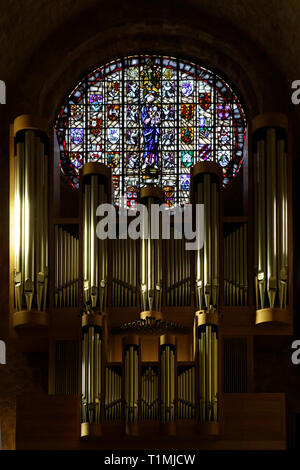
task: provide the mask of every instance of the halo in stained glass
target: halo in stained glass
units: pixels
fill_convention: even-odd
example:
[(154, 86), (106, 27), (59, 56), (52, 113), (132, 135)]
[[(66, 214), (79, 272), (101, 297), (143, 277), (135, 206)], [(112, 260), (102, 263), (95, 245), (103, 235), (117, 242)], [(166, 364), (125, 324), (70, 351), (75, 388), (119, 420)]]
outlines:
[(73, 188), (79, 188), (79, 168), (88, 161), (99, 161), (112, 168), (115, 203), (118, 205), (122, 196), (127, 196), (130, 208), (135, 205), (139, 188), (149, 184), (156, 184), (165, 190), (165, 202), (171, 207), (177, 204), (183, 205), (189, 202), (190, 170), (195, 163), (202, 161), (216, 161), (223, 167), (223, 187), (229, 186), (239, 172), (242, 162), (246, 123), (245, 114), (238, 98), (226, 81), (214, 72), (203, 67), (184, 60), (163, 56), (138, 55), (122, 58), (97, 68), (80, 82), (69, 96), (59, 114), (55, 125), (61, 154), (60, 164), (63, 174)]

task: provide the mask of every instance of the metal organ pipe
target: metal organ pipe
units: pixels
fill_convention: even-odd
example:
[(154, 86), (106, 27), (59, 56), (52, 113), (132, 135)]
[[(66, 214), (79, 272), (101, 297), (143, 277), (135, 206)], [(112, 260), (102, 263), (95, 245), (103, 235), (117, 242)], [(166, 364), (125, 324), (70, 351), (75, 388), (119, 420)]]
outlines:
[(224, 305), (237, 305), (246, 306), (248, 303), (248, 273), (247, 244), (247, 231), (248, 229), (247, 224), (242, 224), (239, 228), (226, 235), (224, 239)]
[(138, 424), (139, 416), (139, 364), (139, 337), (135, 335), (130, 335), (125, 338), (123, 362), (125, 373), (125, 394), (124, 398), (125, 404), (125, 432), (129, 435), (139, 435), (139, 428)]
[[(196, 277), (196, 304), (198, 310), (205, 310), (218, 307), (219, 301), (219, 262), (220, 258), (219, 247), (220, 213), (220, 204), (219, 202), (222, 177), (222, 171), (220, 165), (213, 162), (203, 162), (195, 165), (192, 170), (192, 185), (193, 202), (197, 204), (204, 204), (204, 244), (202, 249), (196, 251), (196, 259), (195, 263)], [(200, 231), (203, 227), (195, 228)]]
[(88, 438), (101, 436), (101, 427), (102, 415), (101, 411), (102, 405), (102, 373), (103, 365), (102, 342), (102, 326), (103, 317), (98, 314), (88, 312), (84, 312), (82, 316), (82, 396), (82, 400), (81, 407), (82, 411), (81, 424), (81, 437)]
[(14, 120), (14, 138), (15, 144), (13, 197), (14, 201), (14, 271), (15, 305), (16, 312), (36, 310), (40, 312), (45, 312), (46, 308), (48, 285), (48, 154), (48, 148), (47, 123), (35, 123), (33, 118), (27, 115), (22, 115)]
[(198, 397), (199, 408), (198, 415), (200, 429), (206, 434), (219, 435), (219, 402), (218, 379), (219, 370), (218, 351), (218, 317), (216, 313), (196, 313), (196, 319), (198, 344), (197, 351), (197, 358), (198, 380), (199, 384)]
[(55, 257), (54, 284), (55, 290), (54, 299), (56, 308), (73, 307), (78, 306), (78, 291), (79, 269), (78, 263), (79, 255), (78, 251), (79, 245), (78, 235), (72, 228), (67, 225), (63, 226), (55, 226), (54, 235)]
[(145, 318), (147, 316), (153, 316), (161, 319), (161, 315), (162, 279), (162, 254), (161, 237), (158, 239), (151, 239), (151, 206), (153, 203), (160, 204), (164, 201), (164, 193), (162, 189), (154, 186), (147, 186), (140, 189), (140, 202), (146, 206), (148, 211), (148, 237), (144, 232), (141, 242), (141, 302), (143, 310), (141, 313), (141, 318)]
[(253, 121), (254, 154), (253, 159), (254, 214), (254, 265), (256, 308), (256, 324), (270, 322), (279, 322), (288, 323), (288, 273), (289, 269), (288, 256), (288, 225), (287, 202), (288, 198), (287, 189), (287, 120), (285, 116), (279, 113), (258, 115)]
[(160, 391), (161, 413), (161, 421), (163, 430), (165, 434), (172, 435), (176, 435), (175, 410), (175, 399), (176, 401), (175, 390), (176, 364), (176, 341), (175, 336), (167, 334), (160, 337)]
[[(220, 277), (220, 252), (222, 248), (219, 242), (220, 238), (220, 197), (222, 182), (222, 170), (219, 164), (212, 162), (200, 162), (193, 167), (191, 175), (191, 192), (194, 204), (204, 204), (204, 243), (203, 248), (196, 251), (195, 269), (196, 273), (196, 304), (197, 310), (195, 314), (194, 341), (196, 345), (196, 360), (199, 387), (197, 393), (198, 417), (200, 429), (205, 435), (219, 435), (219, 427), (218, 376), (219, 372), (218, 355), (218, 332), (217, 334)], [(239, 234), (225, 242), (225, 279), (225, 297), (235, 304), (240, 291), (240, 251), (235, 252), (236, 243), (240, 243)], [(191, 372), (187, 372), (188, 378), (183, 387), (187, 403), (191, 403), (191, 393), (193, 389), (190, 384), (192, 380)], [(184, 406), (183, 416), (191, 418), (191, 408)], [(195, 227), (200, 231), (203, 227)]]
[(109, 168), (102, 163), (89, 162), (83, 166), (81, 175), (83, 220), (83, 296), (84, 303), (90, 302), (93, 308), (100, 308), (100, 311), (105, 311), (107, 298), (107, 271), (108, 267), (107, 260), (107, 240), (99, 240), (96, 233), (96, 227), (99, 220), (96, 216), (96, 212), (98, 205), (111, 201), (110, 187), (111, 173)]

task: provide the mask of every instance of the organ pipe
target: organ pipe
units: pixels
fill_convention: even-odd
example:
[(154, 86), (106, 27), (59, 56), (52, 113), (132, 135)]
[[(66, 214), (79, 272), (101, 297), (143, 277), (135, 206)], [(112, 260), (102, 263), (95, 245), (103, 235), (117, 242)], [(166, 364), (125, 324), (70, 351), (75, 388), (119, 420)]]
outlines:
[(103, 364), (102, 341), (103, 337), (102, 326), (103, 319), (101, 315), (85, 311), (82, 316), (82, 357), (81, 361), (82, 367), (82, 396), (81, 408), (82, 412), (81, 419), (81, 437), (87, 438), (98, 437), (101, 435), (102, 409), (102, 374)]
[(161, 420), (163, 432), (169, 435), (176, 435), (175, 410), (175, 402), (176, 398), (175, 393), (176, 361), (176, 343), (175, 336), (167, 334), (160, 337), (160, 353), (159, 357), (160, 361), (160, 386)]
[(139, 429), (138, 423), (139, 417), (139, 375), (140, 377), (139, 368), (139, 337), (135, 335), (130, 335), (125, 338), (124, 345), (124, 355), (123, 359), (125, 374), (125, 392), (124, 396), (125, 408), (125, 432), (129, 435), (139, 435)]
[(242, 224), (239, 228), (226, 235), (224, 239), (224, 305), (235, 305), (246, 306), (248, 302), (248, 279), (247, 240), (247, 224)]
[(136, 294), (137, 286), (137, 276), (136, 255), (137, 245), (136, 241), (129, 238), (125, 239), (120, 239), (112, 240), (112, 305), (115, 307), (130, 307), (136, 306), (137, 298)]
[(156, 368), (147, 366), (141, 376), (141, 419), (146, 420), (154, 419), (158, 419), (158, 376), (156, 370)]
[[(219, 301), (219, 264), (220, 260), (219, 245), (220, 217), (220, 193), (222, 178), (222, 171), (219, 164), (212, 162), (200, 162), (193, 167), (192, 172), (192, 194), (194, 204), (204, 204), (204, 243), (203, 248), (196, 250), (195, 259), (196, 281), (196, 304), (198, 310), (208, 310), (212, 308), (217, 308)], [(196, 230), (200, 231), (203, 227), (198, 226)]]
[(121, 402), (122, 404), (121, 386), (122, 378), (120, 369), (117, 367), (112, 367), (110, 366), (105, 368), (105, 420), (121, 420)]
[(190, 252), (185, 249), (186, 240), (184, 238), (180, 239), (174, 239), (174, 228), (171, 226), (171, 235), (170, 239), (165, 241), (166, 251), (166, 295), (166, 302), (168, 306), (177, 306), (175, 307), (190, 305), (190, 290), (191, 286), (190, 259)]
[(14, 202), (14, 280), (15, 308), (16, 312), (24, 311), (29, 312), (34, 309), (41, 313), (46, 311), (48, 284), (48, 140), (46, 124), (34, 123), (30, 116), (22, 115), (17, 118), (14, 123), (14, 142), (15, 146), (13, 198)]
[(54, 297), (55, 303), (55, 307), (74, 307), (78, 306), (78, 292), (79, 270), (78, 262), (79, 258), (79, 244), (78, 235), (69, 232), (73, 229), (67, 226), (55, 226), (54, 234), (55, 258), (54, 283), (55, 292)]
[(219, 435), (219, 383), (218, 379), (219, 371), (218, 348), (218, 317), (215, 312), (205, 313), (197, 312), (196, 316), (197, 352), (197, 365), (198, 381), (199, 385), (198, 390), (198, 416), (200, 431), (208, 435)]
[(107, 239), (102, 240), (97, 237), (96, 230), (96, 226), (100, 219), (96, 217), (96, 213), (97, 207), (101, 204), (110, 202), (111, 198), (110, 189), (110, 180), (111, 178), (110, 169), (101, 163), (89, 162), (83, 166), (81, 175), (82, 197), (83, 221), (83, 299), (85, 304), (90, 303), (93, 308), (99, 307), (101, 311), (105, 311), (107, 306), (107, 278), (108, 274), (107, 245)]
[(195, 368), (192, 366), (182, 367), (181, 365), (180, 369), (182, 369), (178, 373), (178, 419), (194, 419), (196, 414), (195, 411)]
[(271, 321), (281, 321), (286, 323), (288, 319), (287, 309), (288, 305), (288, 273), (289, 269), (288, 256), (288, 225), (287, 202), (288, 198), (287, 189), (287, 123), (285, 117), (277, 113), (269, 115), (260, 115), (253, 120), (254, 142), (253, 171), (254, 205), (254, 272), (256, 308), (256, 324)]
[[(162, 286), (162, 241), (160, 236), (159, 239), (151, 239), (151, 205), (155, 203), (160, 205), (164, 200), (164, 192), (160, 188), (153, 186), (146, 186), (141, 189), (140, 196), (140, 202), (147, 207), (148, 221), (148, 235), (144, 231), (141, 241), (141, 302), (143, 310), (141, 314), (141, 319), (150, 316), (156, 317), (159, 319), (161, 318)], [(144, 230), (146, 226), (144, 223)]]

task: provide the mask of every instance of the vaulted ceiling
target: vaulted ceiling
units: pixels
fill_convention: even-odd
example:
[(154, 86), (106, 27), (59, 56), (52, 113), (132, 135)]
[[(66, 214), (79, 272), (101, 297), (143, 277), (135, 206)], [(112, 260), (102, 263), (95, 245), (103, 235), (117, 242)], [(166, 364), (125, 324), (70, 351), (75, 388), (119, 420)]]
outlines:
[[(201, 57), (216, 64), (225, 71), (230, 70), (230, 61), (235, 64), (235, 76), (247, 75), (253, 84), (255, 67), (265, 67), (266, 71), (260, 85), (271, 104), (270, 82), (278, 83), (282, 93), (288, 95), (291, 81), (300, 78), (300, 2), (296, 0), (283, 1), (277, 0), (183, 0), (122, 1), (110, 0), (0, 0), (1, 11), (0, 20), (0, 79), (7, 81), (9, 97), (18, 100), (20, 111), (26, 108), (26, 93), (36, 94), (36, 100), (48, 100), (53, 88), (60, 87), (59, 83), (65, 78), (58, 95), (56, 106), (64, 93), (80, 78), (80, 74), (88, 70), (102, 58), (106, 60), (116, 57), (124, 47), (124, 40), (127, 39), (127, 52), (140, 52), (144, 49), (166, 52), (169, 44), (171, 54), (178, 52), (194, 58), (197, 46)], [(261, 102), (256, 104), (257, 110), (263, 107)], [(242, 77), (238, 86), (243, 87)], [(218, 57), (213, 51), (221, 51)], [(66, 72), (68, 65), (71, 72)], [(38, 76), (38, 83), (33, 79)]]

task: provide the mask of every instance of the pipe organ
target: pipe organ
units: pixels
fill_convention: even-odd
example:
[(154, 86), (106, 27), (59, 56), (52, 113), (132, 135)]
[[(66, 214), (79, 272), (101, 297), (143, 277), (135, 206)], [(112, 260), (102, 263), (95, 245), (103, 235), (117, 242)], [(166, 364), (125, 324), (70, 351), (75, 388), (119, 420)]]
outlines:
[[(220, 198), (222, 175), (220, 166), (212, 162), (203, 162), (195, 165), (192, 170), (192, 185), (194, 196), (194, 203), (199, 204), (204, 204), (204, 240), (203, 247), (197, 250), (195, 256), (196, 304), (196, 309), (194, 331), (194, 347), (197, 365), (198, 381), (198, 417), (201, 431), (205, 430), (206, 434), (218, 435), (219, 431), (218, 397), (218, 379), (219, 369), (217, 333), (219, 298), (220, 274), (220, 256), (221, 252), (220, 239)], [(196, 227), (198, 231), (202, 227)]]
[(107, 288), (108, 266), (107, 254), (108, 246), (108, 239), (102, 240), (97, 237), (96, 230), (97, 223), (96, 210), (99, 205), (110, 202), (110, 184), (111, 178), (109, 168), (100, 163), (91, 162), (84, 165), (82, 172), (82, 199), (83, 221), (83, 298), (85, 305), (88, 301), (94, 308), (99, 307), (101, 312), (105, 311), (107, 303)]
[(14, 215), (13, 225), (14, 229), (14, 264), (13, 271), (14, 289), (15, 325), (22, 324), (26, 315), (33, 315), (32, 311), (36, 311), (36, 319), (41, 325), (47, 323), (45, 311), (47, 306), (48, 290), (48, 159), (49, 145), (47, 127), (46, 123), (35, 122), (28, 115), (17, 117), (14, 123), (14, 176), (13, 193)]
[(256, 311), (256, 324), (271, 321), (280, 321), (287, 322), (289, 267), (288, 250), (288, 195), (287, 162), (287, 123), (283, 115), (276, 114), (258, 116), (253, 122), (254, 153), (253, 158), (253, 194), (254, 216), (254, 275)]
[(81, 384), (82, 390), (81, 411), (82, 409), (81, 426), (81, 437), (99, 437), (101, 434), (102, 408), (103, 361), (103, 344), (102, 322), (103, 318), (100, 314), (93, 313), (87, 310), (82, 313), (82, 349), (81, 353), (82, 363), (82, 380)]
[(178, 419), (194, 419), (196, 416), (195, 385), (195, 366), (178, 366), (178, 390), (177, 411), (177, 415)]
[[(220, 181), (222, 181), (222, 175), (220, 166), (212, 162), (203, 162), (195, 165), (192, 170), (193, 198), (194, 204), (204, 204), (204, 243), (203, 248), (196, 250), (195, 270), (196, 284), (196, 305), (198, 310), (204, 310), (212, 308), (216, 308), (219, 304), (219, 296), (220, 270), (219, 266), (220, 258), (219, 248), (220, 230)], [(200, 226), (195, 229), (201, 230)]]
[(198, 342), (197, 349), (197, 357), (199, 388), (199, 416), (199, 420), (201, 424), (213, 423), (215, 427), (211, 427), (212, 434), (219, 433), (218, 428), (219, 414), (218, 410), (219, 402), (218, 376), (219, 372), (218, 345), (218, 316), (214, 313), (208, 314), (197, 314), (197, 338)]
[(141, 277), (141, 303), (142, 309), (141, 318), (148, 316), (155, 316), (160, 317), (162, 298), (162, 239), (151, 239), (151, 205), (155, 203), (160, 205), (164, 200), (164, 193), (160, 188), (153, 186), (146, 186), (141, 189), (140, 194), (140, 202), (145, 205), (147, 209), (148, 221), (143, 224), (143, 230), (149, 229), (147, 235), (145, 231), (142, 235), (140, 252), (141, 265), (140, 263)]
[(176, 375), (176, 343), (175, 336), (167, 334), (160, 337), (160, 390), (161, 396), (160, 400), (161, 404), (161, 420), (165, 433), (172, 435), (176, 433), (175, 422), (175, 401), (176, 391), (175, 387)]
[(139, 344), (139, 340), (138, 336), (132, 335), (127, 336), (129, 337), (125, 337), (124, 354), (124, 377), (125, 381), (124, 390), (124, 402), (125, 412), (126, 434), (131, 435), (138, 435), (139, 431), (138, 427), (139, 411), (139, 389), (140, 375)]
[[(124, 426), (126, 436), (143, 436), (143, 426), (151, 426), (173, 437), (188, 419), (202, 436), (219, 438), (223, 404), (220, 371), (223, 339), (233, 325), (244, 332), (243, 360), (241, 367), (234, 363), (235, 354), (224, 354), (234, 364), (223, 368), (229, 370), (227, 383), (247, 393), (251, 377), (251, 344), (247, 337), (253, 337), (259, 323), (284, 323), (290, 326), (292, 257), (288, 211), (288, 186), (287, 125), (285, 119), (271, 114), (268, 119), (259, 115), (253, 122), (253, 155), (249, 161), (249, 198), (253, 200), (248, 214), (223, 216), (222, 167), (214, 161), (195, 163), (190, 172), (190, 197), (194, 211), (196, 204), (204, 204), (204, 227), (196, 226), (197, 231), (205, 230), (203, 247), (190, 251), (186, 250), (186, 238), (176, 239), (172, 223), (170, 239), (162, 239), (161, 227), (158, 239), (151, 239), (151, 205), (164, 202), (164, 190), (150, 184), (140, 189), (140, 201), (148, 210), (148, 233), (141, 240), (123, 239), (98, 239), (96, 226), (102, 219), (96, 213), (98, 205), (112, 202), (112, 182), (111, 169), (102, 163), (86, 162), (80, 171), (77, 217), (59, 217), (59, 211), (48, 219), (48, 199), (53, 200), (55, 185), (48, 191), (48, 147), (48, 139), (45, 126), (32, 124), (29, 118), (22, 116), (15, 121), (12, 186), (13, 219), (11, 277), (12, 326), (48, 326), (48, 313), (54, 326), (47, 333), (54, 343), (66, 339), (55, 336), (60, 329), (65, 333), (69, 320), (72, 327), (65, 335), (80, 348), (81, 373), (65, 374), (69, 363), (57, 365), (57, 392), (74, 393), (76, 382), (81, 393), (81, 438), (98, 438), (114, 426)], [(56, 363), (67, 354), (62, 346), (58, 351)], [(81, 344), (78, 338), (78, 317), (81, 313)], [(241, 380), (232, 379), (235, 370), (240, 370)], [(70, 377), (67, 386), (63, 375)]]

